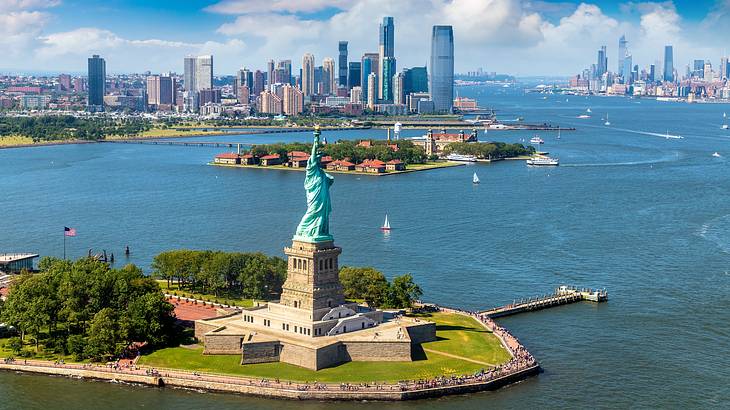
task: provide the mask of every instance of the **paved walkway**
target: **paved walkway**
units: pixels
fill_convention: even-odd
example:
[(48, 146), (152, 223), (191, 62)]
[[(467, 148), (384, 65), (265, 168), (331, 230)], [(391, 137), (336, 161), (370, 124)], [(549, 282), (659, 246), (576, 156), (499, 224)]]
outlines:
[(423, 348), (424, 351), (445, 356), (452, 358), (470, 362), (483, 365), (490, 367), (496, 366), (496, 364), (495, 364), (479, 361), (465, 357), (452, 354), (443, 352), (436, 350), (425, 348)]

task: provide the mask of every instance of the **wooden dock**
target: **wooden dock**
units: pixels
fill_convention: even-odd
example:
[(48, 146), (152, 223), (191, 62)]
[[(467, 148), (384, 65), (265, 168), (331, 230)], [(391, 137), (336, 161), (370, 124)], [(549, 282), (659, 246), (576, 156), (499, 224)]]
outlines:
[(516, 300), (511, 304), (490, 309), (478, 312), (491, 318), (495, 318), (512, 315), (525, 312), (533, 311), (584, 301), (589, 301), (598, 303), (608, 301), (608, 293), (604, 290), (580, 289), (568, 286), (560, 286), (553, 294), (534, 297), (526, 299)]

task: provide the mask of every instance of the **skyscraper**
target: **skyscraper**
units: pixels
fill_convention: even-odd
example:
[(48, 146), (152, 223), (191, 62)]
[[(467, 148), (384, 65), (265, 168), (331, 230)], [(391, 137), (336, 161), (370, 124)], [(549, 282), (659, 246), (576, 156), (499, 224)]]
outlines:
[(196, 58), (195, 81), (196, 91), (211, 89), (213, 88), (213, 55), (207, 55), (205, 56), (200, 56)]
[(348, 62), (348, 81), (347, 85), (348, 91), (354, 87), (361, 85), (361, 62)]
[(623, 78), (624, 84), (628, 84), (626, 85), (632, 84), (632, 65), (633, 63), (631, 54), (627, 54), (624, 58), (624, 66), (622, 72), (624, 73), (624, 77)]
[[(363, 102), (368, 102), (368, 76), (372, 73), (376, 73), (376, 79), (379, 72), (379, 53), (365, 53), (362, 58), (361, 63), (361, 82), (363, 98)], [(376, 81), (377, 84), (377, 78)]]
[(348, 41), (340, 41), (338, 45), (339, 54), (338, 67), (339, 70), (338, 81), (340, 87), (348, 87)]
[[(384, 17), (379, 29), (379, 60), (380, 64), (378, 78), (379, 83), (378, 90), (378, 99), (386, 99), (383, 94), (386, 89), (390, 90), (392, 86), (392, 76), (395, 70), (394, 43), (394, 17)], [(386, 68), (384, 62), (386, 57), (388, 58), (392, 58), (392, 67)], [(383, 72), (387, 69), (393, 69), (387, 77)]]
[(260, 95), (260, 93), (264, 91), (265, 85), (265, 81), (264, 74), (261, 70), (257, 70), (254, 74), (253, 87), (253, 93), (255, 96)]
[(704, 70), (705, 60), (701, 60), (695, 59), (693, 63), (693, 70), (691, 74), (693, 76), (697, 78), (703, 78), (704, 76)]
[(602, 46), (598, 52), (596, 70), (596, 76), (601, 77), (607, 70), (607, 63), (608, 65), (607, 59), (606, 46)]
[(106, 88), (105, 80), (106, 76), (106, 71), (105, 60), (98, 55), (94, 55), (88, 59), (88, 94), (87, 109), (91, 112), (100, 112), (104, 111), (104, 102), (103, 98), (105, 94)]
[(267, 85), (273, 85), (275, 81), (274, 76), (275, 64), (274, 60), (269, 60), (267, 63)]
[(175, 102), (175, 80), (169, 76), (154, 75), (147, 77), (147, 104), (156, 106), (165, 105), (173, 105)]
[(374, 73), (370, 73), (368, 76), (367, 87), (368, 91), (366, 99), (368, 109), (373, 110), (377, 99), (378, 76)]
[(302, 90), (304, 96), (310, 96), (316, 93), (314, 77), (315, 62), (313, 54), (307, 53), (303, 55), (302, 66), (302, 72), (301, 76)]
[(195, 84), (196, 58), (197, 57), (191, 56), (186, 56), (184, 59), (184, 76), (183, 74), (184, 89), (189, 92), (194, 92), (198, 90)]
[(297, 115), (303, 112), (303, 92), (296, 88), (286, 83), (283, 88), (282, 109), (283, 113), (287, 115)]
[(728, 58), (726, 57), (721, 57), (719, 71), (719, 75), (721, 80), (724, 80), (728, 78)]
[(664, 81), (673, 82), (675, 81), (674, 77), (673, 54), (673, 47), (670, 45), (665, 46), (664, 59), (664, 69), (663, 73), (664, 77)]
[(291, 84), (292, 80), (291, 60), (282, 60), (277, 63), (276, 70), (275, 69), (276, 74), (274, 75), (275, 79), (274, 83)]
[(385, 57), (382, 61), (382, 74), (384, 78), (382, 89), (382, 93), (381, 100), (386, 101), (392, 102), (394, 100), (393, 91), (393, 86), (392, 79), (396, 72), (396, 63), (395, 58), (391, 57)]
[(618, 53), (618, 58), (617, 62), (618, 66), (618, 74), (620, 77), (624, 77), (624, 59), (627, 53), (627, 41), (624, 34), (619, 38)]
[(393, 91), (392, 90), (393, 96), (393, 104), (405, 104), (404, 83), (404, 74), (401, 72), (393, 75), (392, 83)]
[(656, 81), (656, 64), (651, 64), (650, 66), (649, 77), (649, 81), (653, 83), (654, 82)]
[(322, 78), (323, 88), (322, 93), (325, 95), (332, 95), (336, 94), (336, 90), (335, 63), (333, 59), (328, 57), (323, 60), (323, 80)]
[(429, 88), (431, 99), (437, 112), (451, 112), (453, 103), (454, 52), (454, 43), (452, 26), (434, 26), (432, 32), (431, 57), (431, 73), (430, 77)]
[(423, 93), (428, 92), (428, 83), (427, 68), (425, 67), (414, 67), (403, 70), (404, 78), (403, 92), (405, 96), (407, 96), (412, 93)]

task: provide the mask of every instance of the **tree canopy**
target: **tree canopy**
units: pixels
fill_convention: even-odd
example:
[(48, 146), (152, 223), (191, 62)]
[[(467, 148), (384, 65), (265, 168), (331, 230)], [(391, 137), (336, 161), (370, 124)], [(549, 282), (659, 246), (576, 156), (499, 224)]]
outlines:
[(465, 155), (473, 155), (479, 158), (492, 159), (509, 158), (526, 155), (531, 155), (535, 153), (535, 148), (532, 146), (525, 146), (518, 143), (510, 144), (502, 142), (456, 142), (446, 145), (443, 152), (447, 155), (454, 153)]
[(411, 307), (412, 303), (422, 295), (422, 290), (414, 281), (412, 275), (408, 274), (397, 276), (389, 283), (383, 273), (371, 267), (341, 267), (339, 275), (343, 288), (345, 297), (352, 299), (363, 299), (370, 306), (376, 308), (394, 308), (399, 309)]

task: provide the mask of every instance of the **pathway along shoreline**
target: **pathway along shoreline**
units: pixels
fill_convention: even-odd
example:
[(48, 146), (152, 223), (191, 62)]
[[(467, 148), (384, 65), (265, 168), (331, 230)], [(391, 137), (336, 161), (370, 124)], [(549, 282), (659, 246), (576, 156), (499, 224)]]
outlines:
[(358, 400), (396, 401), (431, 398), (482, 391), (493, 390), (515, 383), (540, 372), (540, 366), (530, 353), (521, 344), (518, 339), (487, 316), (474, 313), (443, 308), (444, 311), (470, 316), (495, 335), (512, 357), (510, 361), (502, 365), (486, 369), (479, 374), (436, 378), (428, 380), (412, 380), (395, 383), (369, 384), (307, 383), (185, 371), (174, 369), (164, 369), (135, 366), (76, 364), (60, 364), (49, 361), (6, 359), (0, 361), (0, 370), (63, 376), (73, 378), (99, 380), (162, 387), (168, 387), (251, 395), (269, 398), (309, 400), (331, 400), (335, 401)]

